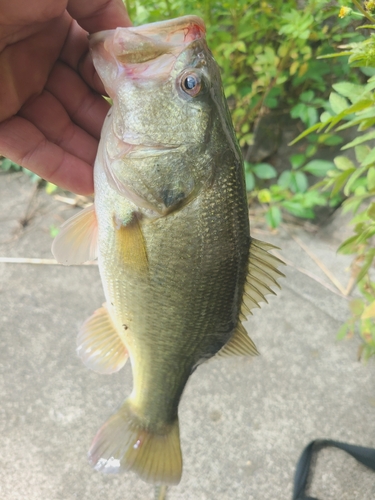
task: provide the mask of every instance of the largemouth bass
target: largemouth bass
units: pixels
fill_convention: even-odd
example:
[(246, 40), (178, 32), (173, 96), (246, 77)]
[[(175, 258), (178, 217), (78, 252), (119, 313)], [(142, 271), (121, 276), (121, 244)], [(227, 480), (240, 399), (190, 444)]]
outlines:
[(95, 203), (65, 223), (53, 246), (53, 252), (58, 261), (67, 264), (80, 263), (97, 257), (106, 301), (83, 325), (78, 336), (78, 353), (88, 367), (101, 373), (116, 373), (130, 357), (133, 375), (133, 391), (120, 408), (99, 430), (89, 452), (89, 460), (95, 469), (105, 472), (133, 470), (146, 481), (173, 485), (180, 481), (182, 470), (178, 415), (178, 405), (188, 379), (199, 364), (216, 355), (255, 355), (257, 351), (241, 322), (277, 284), (279, 259), (268, 252), (273, 246), (250, 238), (243, 162), (223, 92), (219, 70), (205, 41), (205, 26), (199, 17), (187, 16), (178, 19), (132, 28), (120, 28), (91, 35), (90, 42), (94, 64), (113, 103), (104, 124), (95, 166)]

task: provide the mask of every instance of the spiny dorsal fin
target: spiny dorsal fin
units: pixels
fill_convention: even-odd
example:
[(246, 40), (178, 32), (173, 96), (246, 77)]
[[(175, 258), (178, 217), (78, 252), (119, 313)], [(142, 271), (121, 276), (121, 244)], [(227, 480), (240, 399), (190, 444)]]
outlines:
[(280, 259), (270, 253), (269, 250), (276, 249), (274, 245), (254, 239), (252, 239), (250, 249), (250, 254), (248, 266), (248, 274), (247, 274), (241, 310), (241, 318), (248, 316), (252, 309), (260, 307), (259, 302), (263, 301), (267, 303), (265, 296), (267, 294), (275, 294), (274, 290), (270, 287), (275, 286), (280, 287), (276, 280), (284, 275), (276, 267), (284, 264)]
[(88, 261), (95, 260), (97, 256), (97, 221), (94, 206), (93, 204), (72, 217), (62, 224), (60, 232), (53, 241), (52, 248), (52, 252), (56, 260), (63, 265), (68, 265), (81, 264)]
[(233, 335), (229, 341), (222, 348), (217, 354), (217, 356), (253, 356), (259, 354), (255, 345), (251, 339), (248, 335), (243, 325), (239, 322), (235, 331)]
[(95, 311), (83, 324), (77, 336), (77, 353), (85, 365), (89, 368), (98, 373), (105, 374), (110, 374), (119, 371), (124, 365), (128, 358), (128, 353), (113, 323), (105, 304)]

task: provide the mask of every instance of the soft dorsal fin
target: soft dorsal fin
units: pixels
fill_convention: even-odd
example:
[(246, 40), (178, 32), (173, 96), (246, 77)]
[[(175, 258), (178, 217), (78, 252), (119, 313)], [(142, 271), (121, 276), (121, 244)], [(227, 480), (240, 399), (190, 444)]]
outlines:
[(217, 354), (217, 356), (253, 356), (259, 354), (255, 345), (251, 339), (248, 335), (243, 325), (239, 322), (233, 335), (229, 341), (222, 348)]
[(117, 331), (114, 325), (105, 304), (95, 311), (82, 325), (77, 337), (77, 353), (85, 365), (89, 368), (98, 373), (105, 374), (110, 374), (119, 371), (124, 365), (128, 358), (128, 352)]
[(276, 268), (285, 263), (268, 251), (277, 248), (271, 244), (254, 239), (252, 239), (250, 247), (250, 253), (248, 267), (248, 273), (246, 279), (242, 305), (240, 315), (241, 319), (245, 318), (250, 314), (252, 309), (260, 307), (259, 302), (263, 301), (267, 303), (266, 294), (275, 294), (274, 290), (270, 287), (274, 286), (281, 287), (276, 280), (285, 275)]
[(68, 265), (81, 264), (87, 261), (95, 260), (97, 256), (97, 222), (94, 205), (84, 209), (66, 221), (61, 227), (60, 233), (55, 238), (52, 245), (52, 252), (56, 260), (63, 265)]

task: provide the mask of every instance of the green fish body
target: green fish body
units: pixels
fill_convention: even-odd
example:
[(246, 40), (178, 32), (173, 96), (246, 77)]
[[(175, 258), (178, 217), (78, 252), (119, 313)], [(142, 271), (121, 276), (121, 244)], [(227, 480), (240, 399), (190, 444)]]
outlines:
[(267, 251), (273, 246), (252, 239), (250, 235), (243, 163), (223, 93), (219, 70), (206, 44), (204, 23), (194, 15), (177, 19), (134, 28), (122, 28), (93, 35), (90, 41), (95, 67), (114, 103), (104, 124), (95, 167), (95, 204), (65, 224), (53, 247), (56, 259), (65, 264), (77, 263), (97, 257), (107, 302), (85, 322), (78, 335), (78, 353), (87, 366), (101, 373), (112, 373), (120, 369), (130, 357), (133, 375), (133, 391), (120, 408), (100, 429), (89, 452), (89, 460), (96, 469), (105, 472), (133, 469), (146, 481), (167, 484), (178, 483), (183, 472), (179, 436), (178, 405), (188, 378), (199, 364), (216, 355), (253, 355), (258, 352), (240, 322), (272, 289), (281, 273), (276, 268), (281, 262)]

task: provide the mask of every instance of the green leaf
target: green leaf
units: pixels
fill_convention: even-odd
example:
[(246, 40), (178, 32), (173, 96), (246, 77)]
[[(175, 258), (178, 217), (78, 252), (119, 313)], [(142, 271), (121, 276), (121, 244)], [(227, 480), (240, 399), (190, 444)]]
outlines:
[(317, 59), (324, 59), (335, 58), (339, 57), (348, 56), (352, 55), (352, 51), (343, 51), (339, 53), (325, 54), (327, 55), (318, 56)]
[(347, 181), (348, 177), (352, 174), (355, 169), (348, 169), (350, 170), (346, 170), (339, 175), (335, 178), (333, 187), (331, 193), (332, 197), (338, 194), (338, 193), (342, 188)]
[(358, 237), (358, 235), (353, 235), (347, 239), (338, 247), (337, 252), (339, 253), (346, 254), (350, 254), (354, 252), (355, 251), (355, 247), (357, 243)]
[(49, 229), (50, 234), (51, 238), (55, 238), (59, 233), (60, 232), (60, 228), (55, 226), (56, 225), (51, 225)]
[(287, 170), (289, 171), (286, 171), (282, 172), (277, 182), (278, 185), (284, 188), (288, 188), (290, 187), (291, 179), (291, 171)]
[(325, 137), (321, 142), (326, 145), (329, 146), (334, 146), (342, 143), (343, 142), (343, 138), (341, 136), (337, 135), (335, 135), (327, 134), (328, 137)]
[(273, 166), (267, 163), (259, 163), (253, 167), (253, 171), (258, 178), (261, 179), (271, 179), (276, 177), (277, 176), (277, 172)]
[(336, 338), (337, 340), (341, 340), (345, 338), (349, 332), (350, 330), (350, 328), (348, 324), (346, 323), (344, 323), (340, 328), (337, 333)]
[(306, 158), (304, 154), (297, 154), (293, 155), (289, 158), (293, 169), (298, 169), (304, 162)]
[(362, 314), (361, 319), (366, 319), (375, 318), (375, 300), (365, 308)]
[(45, 185), (45, 190), (47, 194), (51, 194), (57, 190), (58, 186), (50, 182), (47, 182), (46, 187)]
[(367, 166), (375, 162), (375, 148), (373, 148), (370, 152), (365, 158), (362, 162), (361, 165), (363, 166)]
[(375, 167), (373, 166), (371, 167), (370, 167), (367, 173), (367, 180), (368, 188), (370, 191), (375, 190)]
[(342, 112), (348, 108), (349, 104), (346, 98), (345, 98), (334, 92), (331, 92), (331, 93), (329, 97), (329, 102), (331, 106), (333, 111), (337, 114), (341, 113)]
[(309, 162), (303, 167), (303, 171), (310, 173), (318, 177), (320, 177), (325, 176), (327, 172), (335, 167), (333, 163), (329, 161), (325, 160), (320, 160), (316, 159), (318, 160), (313, 160)]
[(295, 184), (297, 189), (294, 190), (297, 192), (303, 193), (307, 190), (308, 186), (308, 183), (306, 175), (302, 172), (298, 171), (294, 173)]
[(353, 299), (349, 304), (350, 309), (353, 316), (358, 317), (360, 317), (364, 309), (364, 304), (362, 300), (360, 299)]
[(318, 121), (318, 114), (317, 110), (313, 107), (312, 108), (311, 106), (307, 108), (307, 126), (311, 126), (317, 123)]
[(372, 250), (374, 251), (370, 251), (366, 254), (365, 261), (357, 277), (357, 282), (361, 281), (365, 276), (369, 270), (371, 266), (374, 259), (375, 253), (375, 249)]
[(330, 130), (344, 118), (352, 114), (373, 106), (373, 100), (369, 99), (363, 99), (348, 107), (341, 112), (336, 116), (329, 120), (330, 124), (328, 125), (327, 130)]
[(357, 179), (366, 171), (366, 167), (362, 167), (357, 169), (351, 174), (351, 175), (346, 184), (343, 193), (344, 191), (345, 196), (349, 196), (350, 192), (351, 189)]
[(371, 219), (375, 221), (375, 202), (372, 202), (367, 210), (367, 216)]
[(316, 124), (310, 127), (299, 135), (292, 141), (287, 145), (291, 146), (293, 145), (297, 142), (319, 128), (322, 127), (322, 123), (316, 123)]
[(306, 102), (310, 102), (313, 100), (314, 96), (314, 91), (310, 90), (303, 92), (300, 96), (301, 101)]
[(355, 147), (355, 152), (356, 160), (360, 163), (364, 160), (371, 150), (371, 148), (367, 145), (360, 145)]
[(306, 113), (307, 106), (305, 103), (301, 103), (301, 102), (291, 108), (290, 113), (291, 117), (294, 118), (300, 118), (304, 117)]
[(344, 156), (339, 156), (334, 158), (334, 162), (336, 166), (339, 170), (342, 170), (355, 169), (355, 166), (352, 161), (348, 158)]
[(313, 219), (315, 215), (312, 209), (303, 207), (299, 202), (291, 201), (284, 201), (283, 203), (282, 201), (282, 206), (289, 212), (293, 215), (297, 216), (302, 218)]
[(365, 197), (361, 196), (352, 196), (346, 200), (345, 201), (342, 206), (343, 206), (343, 212), (344, 214), (350, 212), (356, 213), (362, 204)]
[(348, 82), (341, 82), (332, 85), (333, 89), (340, 95), (348, 98), (351, 102), (355, 102), (357, 100), (362, 96), (365, 91), (365, 86), (352, 83)]
[(332, 114), (327, 111), (325, 111), (321, 114), (320, 119), (320, 121), (323, 123), (325, 123), (332, 118)]
[(276, 228), (280, 225), (282, 218), (280, 209), (276, 206), (271, 206), (267, 212), (266, 211), (265, 217), (268, 225), (272, 228)]
[(268, 203), (272, 200), (271, 193), (268, 189), (263, 189), (259, 191), (258, 195), (258, 199), (260, 203)]
[(0, 162), (0, 166), (1, 170), (8, 171), (12, 170), (14, 171), (18, 171), (22, 169), (22, 167), (14, 162), (7, 158), (3, 158)]
[(309, 144), (306, 149), (305, 154), (307, 158), (309, 158), (313, 156), (317, 153), (317, 149), (318, 149), (316, 145), (314, 144)]
[(358, 145), (362, 143), (375, 138), (375, 131), (371, 131), (371, 132), (362, 135), (356, 138), (352, 141), (348, 143), (340, 149), (344, 150)]
[(245, 175), (246, 189), (247, 191), (251, 191), (254, 189), (255, 185), (255, 179), (253, 173), (249, 171), (245, 171)]
[(252, 171), (252, 169), (254, 165), (251, 163), (245, 160), (244, 163), (245, 171)]

